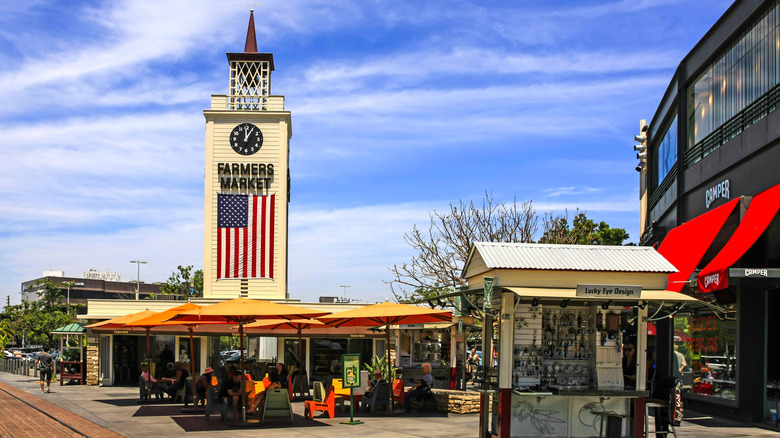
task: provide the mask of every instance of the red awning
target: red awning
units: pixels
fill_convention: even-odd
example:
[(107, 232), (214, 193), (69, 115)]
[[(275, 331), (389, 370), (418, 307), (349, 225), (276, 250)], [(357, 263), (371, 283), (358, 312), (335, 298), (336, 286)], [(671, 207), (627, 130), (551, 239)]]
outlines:
[(679, 292), (683, 287), (713, 241), (727, 219), (739, 201), (739, 199), (735, 199), (723, 205), (680, 225), (669, 231), (657, 251), (677, 268), (678, 272), (669, 274), (667, 290)]
[(754, 196), (743, 219), (734, 234), (718, 254), (698, 275), (699, 292), (708, 292), (728, 288), (728, 270), (757, 240), (774, 218), (780, 208), (780, 183), (758, 195)]

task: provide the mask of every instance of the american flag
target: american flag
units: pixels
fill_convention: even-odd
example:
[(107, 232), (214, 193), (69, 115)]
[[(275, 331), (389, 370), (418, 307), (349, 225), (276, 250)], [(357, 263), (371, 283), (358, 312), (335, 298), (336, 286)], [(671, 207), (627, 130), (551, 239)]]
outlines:
[(262, 196), (248, 195), (218, 194), (217, 279), (226, 278), (273, 278), (274, 224), (274, 215), (275, 195)]

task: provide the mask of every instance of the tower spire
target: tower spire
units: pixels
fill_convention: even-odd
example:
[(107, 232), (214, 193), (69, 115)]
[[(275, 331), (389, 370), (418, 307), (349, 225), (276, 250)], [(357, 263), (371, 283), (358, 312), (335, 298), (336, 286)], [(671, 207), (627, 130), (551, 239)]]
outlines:
[(257, 46), (255, 29), (254, 18), (252, 9), (250, 9), (250, 17), (249, 21), (244, 52), (247, 53), (258, 53)]

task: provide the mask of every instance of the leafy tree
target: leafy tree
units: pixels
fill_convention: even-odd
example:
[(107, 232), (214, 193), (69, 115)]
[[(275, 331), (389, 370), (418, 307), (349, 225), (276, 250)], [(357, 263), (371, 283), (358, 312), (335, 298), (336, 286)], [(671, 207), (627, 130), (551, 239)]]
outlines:
[[(473, 242), (501, 242), (514, 243), (533, 242), (538, 228), (538, 217), (530, 201), (518, 204), (516, 200), (511, 203), (495, 203), (491, 194), (487, 192), (481, 206), (461, 201), (456, 205), (450, 204), (449, 212), (441, 213), (434, 211), (430, 216), (430, 224), (427, 230), (422, 230), (415, 225), (412, 231), (404, 235), (404, 239), (417, 253), (410, 262), (389, 268), (395, 278), (388, 282), (398, 302), (411, 302), (432, 299), (451, 292), (467, 284), (465, 279), (459, 277)], [(619, 245), (629, 236), (623, 228), (611, 228), (604, 222), (596, 223), (587, 217), (585, 213), (578, 211), (570, 227), (567, 213), (559, 217), (547, 212), (543, 220), (543, 233), (539, 243), (554, 243)]]
[[(11, 326), (11, 321), (8, 319), (2, 319), (0, 322), (0, 350), (5, 350), (5, 346), (10, 342), (14, 335), (14, 332)], [(4, 359), (4, 354), (0, 355), (0, 360)]]
[(38, 343), (50, 345), (54, 345), (53, 336), (50, 332), (54, 329), (72, 322), (74, 318), (70, 315), (61, 311), (55, 312), (48, 312), (44, 311), (44, 305), (40, 302), (25, 302), (18, 305), (6, 307), (4, 314), (17, 337), (21, 337), (22, 343)]
[(553, 216), (550, 214), (545, 214), (544, 221), (544, 231), (543, 236), (539, 239), (539, 243), (575, 244), (586, 245), (621, 245), (629, 236), (625, 229), (621, 228), (612, 228), (605, 222), (596, 223), (587, 217), (585, 213), (578, 210), (574, 218), (570, 227), (568, 221), (568, 211), (562, 216)]
[(33, 285), (38, 289), (37, 293), (39, 300), (30, 302), (24, 301), (18, 305), (5, 307), (2, 317), (7, 321), (11, 331), (28, 342), (45, 344), (50, 346), (54, 346), (54, 336), (50, 332), (56, 328), (75, 322), (75, 316), (79, 307), (74, 305), (69, 306), (65, 301), (67, 283), (55, 283), (47, 278)]
[(161, 286), (160, 290), (162, 294), (176, 294), (185, 297), (201, 297), (203, 294), (203, 272), (201, 269), (193, 271), (193, 265), (182, 267), (180, 264), (175, 271), (171, 275), (166, 283)]
[(47, 277), (32, 286), (38, 288), (37, 296), (39, 297), (39, 301), (48, 309), (52, 309), (56, 307), (61, 307), (65, 302), (66, 296), (66, 292), (63, 288), (67, 290), (68, 286), (67, 282), (55, 284), (50, 278)]

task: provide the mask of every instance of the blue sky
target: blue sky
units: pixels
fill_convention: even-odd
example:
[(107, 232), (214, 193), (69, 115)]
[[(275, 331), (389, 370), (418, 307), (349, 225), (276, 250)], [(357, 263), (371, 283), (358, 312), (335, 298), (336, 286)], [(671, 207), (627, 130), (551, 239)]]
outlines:
[[(289, 285), (291, 296), (308, 302), (324, 295), (342, 295), (345, 283), (350, 297), (372, 302), (390, 296), (388, 267), (409, 261), (413, 253), (402, 238), (414, 225), (427, 226), (429, 212), (446, 210), (451, 202), (479, 200), (490, 190), (497, 202), (532, 201), (538, 213), (585, 210), (589, 217), (626, 229), (635, 243), (638, 238), (638, 177), (632, 139), (642, 118), (650, 120), (679, 62), (731, 4), (731, 0), (516, 1), (264, 1), (256, 8), (258, 50), (275, 54), (272, 94), (283, 95), (292, 114)], [(140, 269), (143, 282), (164, 281), (179, 264), (203, 267), (203, 185), (205, 122), (201, 111), (210, 105), (210, 95), (228, 92), (228, 65), (224, 53), (243, 51), (249, 12), (245, 2), (187, 1), (59, 2), (0, 2), (0, 295), (18, 303), (21, 282), (40, 276), (43, 270), (61, 270), (75, 278), (91, 268), (121, 273), (123, 282), (136, 279), (135, 258), (149, 261)]]

